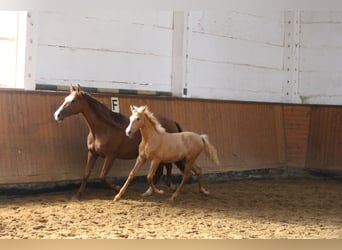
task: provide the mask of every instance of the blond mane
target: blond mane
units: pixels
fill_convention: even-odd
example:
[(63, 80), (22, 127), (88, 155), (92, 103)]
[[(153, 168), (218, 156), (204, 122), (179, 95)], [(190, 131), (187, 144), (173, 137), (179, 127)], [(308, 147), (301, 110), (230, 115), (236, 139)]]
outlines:
[(157, 132), (160, 133), (164, 133), (166, 132), (165, 128), (164, 128), (153, 114), (151, 111), (150, 112), (147, 106), (144, 112), (146, 116), (151, 122), (154, 126)]

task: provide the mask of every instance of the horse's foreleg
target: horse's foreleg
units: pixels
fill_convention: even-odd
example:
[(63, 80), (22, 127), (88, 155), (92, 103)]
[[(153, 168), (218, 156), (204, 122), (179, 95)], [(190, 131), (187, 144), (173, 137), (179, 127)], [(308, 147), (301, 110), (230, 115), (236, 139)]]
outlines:
[(199, 190), (201, 193), (209, 195), (211, 193), (203, 187), (203, 183), (202, 170), (196, 163), (195, 165), (194, 163), (193, 170), (197, 176), (199, 186)]
[(146, 159), (139, 155), (133, 168), (129, 174), (126, 181), (120, 190), (118, 194), (114, 197), (113, 201), (118, 201), (125, 192), (129, 184), (133, 178), (136, 174), (136, 173), (144, 162), (146, 161)]
[[(160, 178), (163, 174), (163, 163), (160, 163), (153, 177), (153, 183), (156, 184), (159, 180)], [(152, 195), (152, 191), (153, 193), (151, 186), (147, 187), (149, 188), (141, 195), (144, 197)]]
[(152, 191), (159, 194), (163, 194), (165, 192), (162, 190), (160, 190), (155, 187), (153, 180), (154, 175), (159, 165), (160, 161), (154, 160), (152, 160), (149, 171), (147, 176), (147, 180), (149, 184), (152, 189)]
[(86, 186), (86, 183), (89, 177), (94, 166), (96, 159), (97, 161), (98, 155), (93, 153), (90, 151), (88, 151), (88, 155), (86, 168), (84, 173), (80, 187), (78, 191), (73, 197), (73, 199), (80, 199), (80, 198), (84, 191)]
[(106, 178), (106, 177), (108, 173), (111, 168), (112, 165), (115, 158), (114, 156), (106, 156), (103, 163), (102, 169), (100, 175), (100, 179), (102, 183), (103, 183), (113, 190), (117, 191), (117, 192), (119, 191), (121, 187), (118, 185), (113, 184), (109, 182)]

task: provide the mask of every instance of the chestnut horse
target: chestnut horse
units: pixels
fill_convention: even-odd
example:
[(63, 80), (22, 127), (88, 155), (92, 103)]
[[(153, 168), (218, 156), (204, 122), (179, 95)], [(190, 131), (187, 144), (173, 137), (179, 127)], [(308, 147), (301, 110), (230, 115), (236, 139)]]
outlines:
[[(54, 114), (55, 121), (61, 121), (66, 117), (80, 113), (82, 114), (88, 127), (89, 131), (87, 138), (88, 156), (87, 163), (80, 187), (78, 191), (74, 196), (75, 199), (79, 199), (85, 190), (86, 184), (96, 161), (99, 156), (104, 158), (102, 169), (100, 175), (100, 180), (109, 187), (116, 191), (120, 191), (120, 186), (111, 183), (105, 179), (115, 159), (135, 159), (138, 155), (138, 146), (141, 140), (141, 136), (139, 132), (133, 138), (128, 138), (125, 134), (125, 129), (129, 123), (129, 119), (122, 114), (113, 112), (104, 105), (86, 93), (82, 91), (80, 86), (76, 89), (70, 85), (70, 94), (65, 98), (64, 102), (57, 110)], [(169, 132), (177, 132), (181, 131), (180, 126), (175, 122), (163, 117), (157, 117)], [(167, 176), (166, 185), (171, 186), (171, 168), (172, 164), (167, 164)], [(154, 182), (157, 182), (163, 173), (163, 167), (161, 163), (154, 178)], [(184, 164), (181, 160), (175, 163), (179, 169), (183, 172)], [(150, 188), (142, 195), (147, 195), (151, 194)]]
[(134, 166), (129, 175), (124, 185), (119, 192), (114, 198), (114, 201), (119, 200), (127, 188), (131, 180), (142, 164), (147, 160), (151, 162), (150, 168), (147, 177), (148, 182), (154, 193), (163, 194), (163, 190), (158, 190), (155, 186), (152, 179), (157, 169), (160, 162), (172, 162), (182, 160), (184, 159), (185, 167), (182, 180), (176, 191), (172, 195), (170, 199), (173, 200), (177, 197), (179, 193), (191, 174), (192, 169), (198, 177), (199, 189), (201, 193), (208, 194), (210, 193), (203, 187), (201, 170), (198, 166), (194, 166), (195, 161), (202, 151), (204, 150), (208, 158), (217, 165), (219, 165), (216, 149), (210, 143), (207, 135), (200, 135), (192, 132), (170, 133), (166, 132), (165, 128), (159, 122), (155, 116), (150, 112), (146, 106), (137, 107), (131, 106), (132, 115), (130, 117), (130, 123), (126, 130), (126, 135), (130, 137), (134, 136), (135, 132), (140, 131), (142, 136), (142, 140), (139, 146), (139, 155)]

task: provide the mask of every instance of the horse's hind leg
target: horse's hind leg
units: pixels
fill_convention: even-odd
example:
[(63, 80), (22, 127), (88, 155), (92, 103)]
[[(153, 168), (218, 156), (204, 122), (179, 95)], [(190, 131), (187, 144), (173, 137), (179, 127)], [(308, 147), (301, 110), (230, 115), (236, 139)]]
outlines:
[(165, 164), (165, 167), (167, 171), (166, 175), (166, 179), (164, 180), (166, 184), (169, 188), (171, 188), (172, 182), (172, 163), (169, 163)]
[(184, 173), (185, 167), (185, 165), (184, 160), (180, 160), (180, 161), (175, 162), (176, 165), (181, 172)]
[(193, 170), (197, 176), (199, 186), (199, 190), (200, 192), (208, 195), (209, 194), (211, 193), (203, 187), (203, 183), (202, 170), (198, 165), (194, 164), (193, 169)]
[[(181, 172), (183, 175), (185, 168), (185, 163), (184, 159), (176, 162), (175, 163), (175, 164)], [(175, 188), (171, 188), (174, 189), (175, 191)]]
[(185, 166), (182, 180), (180, 184), (176, 190), (172, 195), (170, 199), (170, 200), (174, 200), (179, 194), (184, 185), (187, 181), (191, 175), (191, 166), (193, 163), (194, 162), (189, 162), (185, 164)]
[(165, 166), (167, 172), (166, 174), (166, 178), (164, 180), (166, 185), (171, 188), (172, 182), (172, 163), (160, 163), (154, 175), (153, 179), (153, 183), (156, 184), (159, 180), (160, 178), (163, 174), (163, 166)]

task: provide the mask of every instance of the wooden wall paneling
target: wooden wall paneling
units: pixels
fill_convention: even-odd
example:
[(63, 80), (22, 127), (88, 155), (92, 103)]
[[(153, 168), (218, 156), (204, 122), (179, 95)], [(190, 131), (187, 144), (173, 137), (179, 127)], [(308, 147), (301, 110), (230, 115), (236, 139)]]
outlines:
[[(223, 172), (228, 171), (289, 166), (325, 169), (341, 169), (342, 159), (340, 155), (342, 135), (342, 111), (340, 107), (288, 105), (276, 104), (236, 102), (173, 98), (169, 97), (164, 98), (145, 96), (125, 96), (119, 95), (121, 113), (130, 116), (129, 104), (146, 105), (156, 114), (162, 114), (179, 123), (184, 131), (192, 131), (200, 134), (204, 133), (209, 135), (210, 140), (217, 149), (222, 166), (216, 167), (203, 155), (197, 160), (205, 172)], [(0, 96), (0, 114), (2, 118), (0, 125), (1, 152), (0, 173), (0, 183), (11, 183), (68, 180), (81, 180), (87, 159), (86, 137), (89, 131), (81, 114), (69, 117), (58, 124), (53, 118), (53, 114), (62, 102), (67, 93), (53, 93), (14, 91), (1, 91)], [(133, 167), (135, 159), (131, 160), (116, 160), (108, 176), (120, 176), (125, 177)], [(99, 101), (110, 107), (110, 94), (91, 94)], [(103, 160), (98, 160), (91, 178), (98, 178)], [(149, 167), (146, 163), (138, 174), (145, 175)]]
[[(214, 170), (241, 169), (260, 167), (264, 164), (267, 166), (283, 165), (285, 160), (284, 154), (284, 140), (282, 132), (276, 132), (276, 130), (281, 130), (282, 123), (280, 106), (274, 109), (269, 105), (261, 105), (258, 109), (255, 104), (250, 105), (242, 103), (216, 102), (195, 101), (197, 100), (185, 101), (180, 100), (174, 102), (174, 114), (182, 123), (184, 128), (200, 133), (207, 133), (217, 148), (222, 164), (219, 168), (215, 167)], [(265, 125), (268, 121), (271, 125)], [(191, 113), (191, 119), (188, 118)], [(278, 151), (278, 147), (282, 148)], [(210, 164), (208, 161), (204, 163)], [(255, 125), (254, 128), (251, 124)]]
[(273, 109), (274, 115), (274, 124), (275, 142), (277, 153), (278, 160), (281, 166), (285, 166), (287, 161), (286, 156), (286, 140), (284, 130), (284, 123), (283, 110), (283, 106), (279, 104), (274, 106), (274, 111)]
[(308, 139), (310, 127), (311, 108), (310, 106), (288, 105), (284, 105), (283, 111), (284, 115), (284, 126), (286, 139), (287, 157), (287, 165), (291, 167), (304, 167), (305, 165), (307, 151)]
[(39, 175), (39, 171), (45, 171), (45, 169), (40, 168), (34, 163), (41, 163), (45, 155), (43, 150), (48, 147), (42, 147), (40, 140), (40, 132), (42, 135), (44, 131), (37, 131), (37, 126), (40, 122), (41, 117), (41, 107), (45, 104), (41, 103), (40, 99), (33, 95), (31, 96), (25, 95), (25, 93), (21, 93), (18, 97), (17, 102), (17, 111), (16, 115), (18, 120), (18, 130), (16, 135), (17, 147), (15, 154), (16, 154), (18, 161), (18, 167), (20, 168), (19, 175), (20, 175), (30, 178)]
[(237, 152), (241, 152), (240, 158), (247, 168), (263, 167), (271, 167), (283, 165), (285, 161), (284, 156), (284, 140), (282, 135), (276, 130), (281, 129), (281, 124), (279, 120), (279, 114), (276, 113), (281, 111), (278, 106), (263, 104), (245, 104), (244, 109), (237, 110), (239, 123), (238, 130), (236, 131), (238, 135), (238, 145)]
[(9, 172), (7, 172), (7, 174), (11, 174), (15, 176), (19, 176), (19, 169), (21, 165), (21, 162), (17, 154), (18, 150), (21, 145), (21, 137), (22, 132), (21, 127), (23, 126), (22, 123), (23, 116), (18, 115), (18, 110), (20, 107), (19, 101), (21, 97), (17, 95), (13, 97), (15, 98), (8, 98), (7, 103), (7, 110), (9, 117), (8, 115), (9, 121), (8, 119), (9, 130), (7, 136), (9, 136), (9, 145), (10, 149), (9, 153), (10, 157), (11, 160), (9, 165), (10, 167)]
[(310, 133), (309, 132), (308, 151), (306, 161), (306, 167), (310, 168), (323, 169), (335, 169), (342, 169), (342, 159), (341, 155), (342, 147), (341, 140), (342, 142), (342, 111), (341, 107), (337, 107), (331, 106), (332, 107), (325, 106), (327, 107), (313, 107), (312, 110)]
[(15, 160), (17, 159), (12, 159), (10, 154), (11, 152), (11, 144), (10, 137), (11, 133), (10, 126), (10, 116), (14, 114), (13, 113), (11, 114), (8, 109), (8, 103), (10, 103), (11, 96), (4, 94), (0, 92), (0, 112), (1, 122), (0, 124), (1, 128), (0, 133), (0, 144), (1, 148), (0, 153), (0, 160), (1, 158), (0, 165), (0, 174), (1, 178), (5, 177), (10, 170), (11, 168), (11, 161)]

